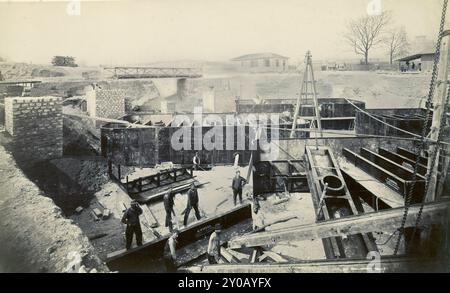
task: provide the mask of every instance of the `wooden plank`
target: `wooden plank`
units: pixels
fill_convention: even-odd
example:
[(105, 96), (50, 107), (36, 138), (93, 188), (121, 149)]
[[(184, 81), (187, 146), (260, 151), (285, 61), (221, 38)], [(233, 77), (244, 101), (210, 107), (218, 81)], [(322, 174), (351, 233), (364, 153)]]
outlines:
[[(222, 225), (223, 230), (238, 224), (246, 220), (251, 219), (251, 204), (244, 204), (228, 211), (209, 218), (203, 219), (187, 227), (180, 229), (180, 233), (178, 239), (178, 244), (177, 248), (181, 249), (188, 245), (203, 239), (206, 239), (214, 229), (214, 225), (218, 223)], [(145, 243), (141, 246), (127, 250), (123, 249), (108, 254), (106, 261), (110, 269), (119, 268), (123, 265), (128, 265), (140, 262), (145, 259), (162, 256), (164, 245), (170, 235), (165, 235), (162, 237)], [(207, 245), (203, 245), (206, 252)]]
[(231, 254), (224, 248), (222, 247), (220, 247), (221, 256), (225, 258), (228, 261), (226, 262), (233, 263), (239, 263), (239, 261)]
[[(437, 141), (443, 132), (444, 142), (448, 137), (448, 130), (446, 127), (446, 115), (448, 104), (447, 106), (448, 84), (449, 79), (448, 76), (449, 72), (448, 65), (450, 53), (450, 34), (449, 25), (447, 21), (446, 26), (446, 30), (443, 32), (439, 58), (436, 90), (433, 97), (433, 116), (429, 135), (430, 139)], [(445, 159), (443, 169), (441, 169), (443, 178), (440, 178), (442, 187), (437, 188), (438, 184), (438, 178), (437, 173), (439, 169), (440, 158), (441, 150), (439, 145), (433, 144), (428, 145), (428, 152), (430, 156), (435, 153), (436, 157), (435, 158), (431, 157), (428, 163), (427, 167), (430, 172), (430, 179), (428, 183), (427, 193), (425, 199), (427, 201), (433, 201), (440, 196), (437, 191), (441, 192), (443, 189), (443, 183), (445, 180), (445, 176), (447, 173), (450, 160)]]
[(250, 259), (251, 255), (246, 254), (238, 251), (233, 250), (229, 248), (225, 249), (232, 255), (241, 262), (248, 262)]
[[(190, 262), (191, 261), (199, 258), (206, 255), (209, 241), (209, 235), (205, 235), (205, 237), (177, 250), (177, 260), (176, 262), (177, 266), (180, 266)], [(241, 222), (226, 229), (223, 229), (221, 234), (220, 245), (224, 245), (234, 236), (241, 235), (251, 230), (251, 221), (252, 220), (248, 219)]]
[[(136, 201), (140, 203), (147, 203), (162, 200), (163, 196), (166, 194), (169, 189), (169, 187), (168, 186), (165, 190), (155, 193), (154, 194), (150, 192), (150, 194), (144, 193), (141, 194), (135, 197)], [(209, 182), (200, 183), (197, 181), (192, 181), (187, 184), (179, 185), (175, 187), (172, 186), (174, 194), (175, 193), (180, 193), (188, 190), (189, 189), (191, 184), (194, 183), (196, 187), (197, 188), (201, 187), (209, 183)]]
[(251, 260), (250, 258), (250, 263), (252, 263), (252, 264), (256, 262), (257, 258), (258, 250), (256, 248), (252, 251)]
[(257, 258), (258, 260), (258, 262), (262, 262), (268, 258), (268, 255), (264, 253)]
[(376, 271), (376, 272), (391, 273), (426, 272), (448, 272), (448, 261), (444, 259), (426, 258), (421, 258), (391, 257), (381, 257), (379, 267), (371, 266), (373, 260), (361, 259), (345, 259), (323, 260), (304, 261), (300, 262), (283, 264), (273, 263), (234, 264), (207, 266), (194, 266), (183, 268), (179, 271), (193, 273), (321, 273), (364, 273)]
[[(403, 216), (404, 208), (398, 208), (351, 216), (343, 217), (338, 219), (325, 221), (307, 225), (303, 225), (282, 229), (246, 235), (235, 238), (230, 241), (228, 246), (233, 249), (237, 249), (243, 247), (251, 247), (268, 245), (272, 245), (282, 241), (297, 241), (328, 238), (342, 236), (342, 234), (349, 235), (379, 231), (392, 231), (398, 228)], [(445, 215), (450, 206), (450, 201), (445, 201), (426, 204), (423, 209), (422, 220), (422, 224), (439, 223)], [(420, 209), (420, 204), (411, 205), (406, 221), (405, 227), (411, 227), (415, 226), (415, 220)]]
[(264, 255), (265, 254), (274, 261), (278, 263), (285, 263), (289, 261), (283, 258), (283, 257), (276, 253), (272, 251), (264, 251)]

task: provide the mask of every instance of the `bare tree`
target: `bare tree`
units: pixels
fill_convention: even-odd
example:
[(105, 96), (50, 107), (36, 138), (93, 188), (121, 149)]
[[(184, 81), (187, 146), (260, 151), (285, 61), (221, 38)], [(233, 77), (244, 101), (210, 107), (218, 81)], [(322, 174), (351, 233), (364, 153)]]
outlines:
[(390, 65), (394, 64), (393, 63), (393, 59), (402, 55), (408, 53), (409, 48), (409, 44), (407, 34), (403, 27), (396, 27), (398, 28), (393, 28), (386, 33), (384, 40), (384, 42), (388, 50), (389, 55)]
[(368, 65), (369, 53), (370, 49), (377, 45), (383, 41), (382, 35), (386, 26), (390, 23), (391, 18), (390, 13), (386, 12), (381, 13), (383, 14), (371, 16), (370, 15), (361, 17), (357, 19), (350, 21), (347, 26), (347, 31), (344, 37), (347, 42), (354, 50), (356, 54), (364, 56), (365, 64)]

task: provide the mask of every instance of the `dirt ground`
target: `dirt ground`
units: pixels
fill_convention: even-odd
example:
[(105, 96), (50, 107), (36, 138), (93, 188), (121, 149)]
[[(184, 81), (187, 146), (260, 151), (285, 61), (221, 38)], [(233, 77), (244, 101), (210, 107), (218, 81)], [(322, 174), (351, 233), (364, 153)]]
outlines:
[(0, 229), (0, 240), (2, 244), (0, 248), (0, 272), (65, 272), (69, 264), (74, 260), (73, 256), (79, 254), (82, 258), (82, 263), (87, 267), (87, 271), (94, 268), (99, 272), (108, 271), (107, 267), (99, 260), (87, 238), (78, 227), (70, 220), (63, 217), (61, 211), (50, 198), (44, 196), (41, 190), (27, 178), (16, 165), (11, 155), (0, 145), (0, 170), (2, 175), (0, 179), (0, 215), (2, 219)]
[[(120, 222), (125, 206), (130, 207), (131, 198), (115, 183), (111, 181), (106, 181), (87, 203), (83, 205), (83, 210), (79, 213), (73, 213), (68, 217), (80, 228), (90, 241), (100, 259), (105, 260), (108, 253), (123, 249), (125, 245), (124, 231), (126, 226)], [(199, 182), (209, 183), (198, 189), (201, 217), (210, 217), (234, 208), (231, 189), (231, 182), (236, 170), (240, 170), (241, 174), (245, 177), (247, 173), (247, 167), (217, 166), (211, 171), (194, 171), (194, 175)], [(162, 201), (142, 206), (145, 215), (140, 217), (144, 242), (151, 241), (156, 238), (149, 227), (154, 221), (159, 225), (153, 229), (162, 236), (170, 233), (165, 225), (165, 211)], [(174, 227), (183, 228), (183, 213), (187, 203), (186, 193), (178, 193), (175, 197), (175, 204), (174, 209), (177, 216), (174, 219)], [(128, 174), (132, 177), (147, 176), (156, 172), (156, 168), (146, 168), (142, 169), (136, 168), (135, 172)], [(92, 214), (94, 209), (98, 209), (103, 212), (106, 208), (111, 212), (110, 218), (96, 220)], [(247, 196), (251, 195), (251, 185), (247, 185), (244, 190), (243, 197), (243, 202), (248, 202)], [(188, 221), (188, 225), (196, 222), (195, 213), (191, 211)], [(137, 245), (133, 240), (133, 246)]]
[[(130, 204), (130, 197), (106, 176), (106, 165), (104, 161), (84, 159), (75, 157), (92, 155), (99, 150), (94, 134), (86, 139), (82, 121), (65, 119), (65, 150), (72, 156), (47, 162), (21, 172), (12, 158), (0, 144), (0, 213), (2, 217), (0, 239), (4, 244), (0, 250), (0, 271), (11, 272), (25, 271), (34, 272), (63, 272), (71, 260), (68, 254), (73, 251), (81, 254), (86, 267), (107, 271), (98, 256), (103, 260), (107, 253), (124, 248), (124, 227), (120, 222), (124, 208)], [(394, 72), (318, 72), (316, 74), (319, 97), (346, 97), (366, 102), (366, 108), (395, 107), (422, 107), (423, 98), (428, 91), (429, 74), (402, 74)], [(246, 74), (228, 73), (219, 77), (207, 77), (189, 81), (191, 96), (198, 100), (203, 90), (213, 86), (217, 92), (227, 90), (229, 100), (239, 95), (242, 99), (251, 99), (257, 96), (264, 98), (296, 98), (301, 80), (299, 73), (279, 74)], [(232, 192), (230, 187), (236, 168), (232, 166), (215, 166), (212, 171), (198, 171), (194, 173), (198, 181), (208, 183), (199, 189), (201, 217), (209, 217), (233, 208)], [(267, 227), (268, 230), (315, 222), (314, 210), (310, 194), (294, 193), (286, 203), (275, 205), (273, 196), (263, 203), (261, 212), (255, 220), (270, 223), (278, 218), (292, 215), (298, 218)], [(9, 78), (40, 78), (48, 83), (41, 88), (46, 94), (51, 87), (56, 92), (68, 95), (71, 88), (81, 88), (87, 81), (75, 86), (73, 82), (82, 76), (82, 69), (63, 69), (61, 74), (43, 71), (51, 68), (38, 68), (22, 65), (8, 65), (8, 70), (2, 72)], [(269, 249), (291, 259), (321, 259), (325, 257), (321, 240), (279, 243)], [(107, 83), (109, 88), (129, 88), (133, 99), (146, 104), (145, 98), (149, 97), (152, 110), (160, 110), (159, 100), (154, 100), (152, 89), (139, 81)], [(159, 225), (155, 230), (164, 236), (169, 231), (164, 225), (165, 213), (162, 202), (147, 205), (149, 213), (153, 213)], [(176, 226), (182, 227), (182, 212), (186, 206), (186, 195), (178, 194), (175, 198)], [(174, 82), (155, 82), (162, 97), (173, 94)], [(108, 209), (111, 213), (110, 218), (96, 220), (91, 213), (96, 208), (102, 211)], [(374, 233), (379, 243), (390, 242), (390, 233)], [(143, 229), (145, 242), (154, 239), (153, 234), (144, 224)], [(150, 175), (155, 170), (137, 170), (133, 176)], [(389, 244), (382, 244), (381, 254), (393, 253)], [(251, 184), (244, 191), (244, 202), (251, 193)], [(193, 211), (191, 211), (188, 223), (196, 221)], [(76, 147), (80, 143), (87, 152), (79, 152)], [(245, 178), (248, 168), (238, 168)], [(80, 205), (84, 209), (78, 213), (73, 213)], [(218, 111), (234, 111), (234, 108), (225, 108)]]

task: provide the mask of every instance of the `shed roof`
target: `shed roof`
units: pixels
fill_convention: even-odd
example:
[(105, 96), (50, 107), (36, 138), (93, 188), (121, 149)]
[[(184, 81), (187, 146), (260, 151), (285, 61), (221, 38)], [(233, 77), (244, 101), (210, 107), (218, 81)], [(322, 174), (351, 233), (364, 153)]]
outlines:
[(400, 58), (395, 61), (409, 61), (414, 60), (420, 58), (425, 55), (433, 55), (436, 53), (432, 52), (421, 52), (423, 53), (418, 53), (401, 58)]
[(286, 57), (278, 54), (272, 53), (255, 53), (253, 54), (248, 54), (244, 55), (231, 59), (233, 61), (237, 61), (252, 60), (256, 59), (273, 58), (285, 59), (289, 59), (289, 57)]

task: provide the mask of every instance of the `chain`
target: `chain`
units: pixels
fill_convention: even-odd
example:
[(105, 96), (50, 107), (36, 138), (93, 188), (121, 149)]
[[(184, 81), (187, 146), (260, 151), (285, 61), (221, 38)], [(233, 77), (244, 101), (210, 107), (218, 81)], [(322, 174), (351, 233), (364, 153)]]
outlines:
[[(434, 93), (438, 70), (438, 63), (440, 56), (441, 45), (445, 22), (448, 0), (444, 0), (441, 19), (438, 38), (436, 45), (435, 55), (434, 57), (432, 73), (426, 105), (426, 113), (420, 141), (420, 148), (417, 149), (412, 182), (405, 198), (405, 207), (400, 229), (399, 227), (399, 234), (394, 251), (394, 255), (397, 255), (402, 237), (403, 237), (406, 222), (417, 178), (418, 169), (421, 152), (427, 147), (425, 138), (427, 133), (428, 126), (431, 121), (431, 109), (430, 109)], [(423, 204), (427, 191), (428, 183), (429, 172), (427, 172), (427, 179), (425, 183), (425, 188), (422, 202), (421, 211), (423, 208)], [(436, 144), (436, 149), (438, 148), (438, 144)], [(417, 225), (417, 221), (418, 217), (416, 220)]]
[[(436, 146), (432, 154), (429, 159), (429, 160), (433, 160), (430, 162), (436, 162), (436, 158), (438, 153), (439, 148), (439, 144), (438, 144), (443, 138), (445, 134), (444, 130), (446, 126), (447, 120), (445, 116), (446, 116), (446, 111), (444, 110), (441, 116), (441, 120), (438, 137)], [(419, 226), (421, 219), (425, 201), (425, 195), (422, 199), (421, 207), (420, 208), (416, 219), (414, 228), (411, 239), (414, 241), (418, 226)], [(432, 174), (431, 169), (427, 173), (424, 191), (425, 189), (425, 194), (427, 193), (429, 182), (431, 178)], [(444, 107), (449, 104), (450, 100), (450, 88), (448, 88), (447, 91), (446, 101), (445, 102)]]

